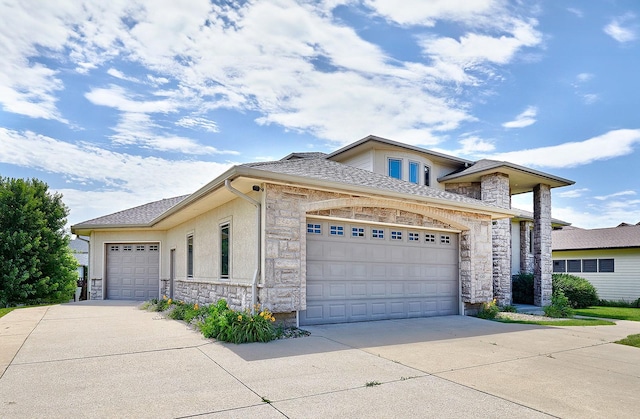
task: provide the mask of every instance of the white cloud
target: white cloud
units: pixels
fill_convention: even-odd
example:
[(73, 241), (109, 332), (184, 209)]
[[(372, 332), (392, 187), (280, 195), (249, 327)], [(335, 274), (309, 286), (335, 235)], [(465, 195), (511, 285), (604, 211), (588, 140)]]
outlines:
[(72, 144), (28, 131), (22, 132), (0, 128), (0, 162), (31, 168), (60, 175), (91, 186), (92, 193), (75, 189), (65, 189), (65, 203), (68, 199), (72, 210), (77, 206), (86, 208), (78, 218), (69, 218), (71, 223), (82, 221), (82, 217), (91, 218), (155, 200), (191, 193), (231, 167), (231, 163), (221, 163), (192, 160), (170, 160), (115, 152), (87, 144)]
[(445, 154), (454, 155), (462, 155), (471, 156), (482, 155), (495, 150), (495, 146), (493, 142), (489, 140), (486, 140), (474, 135), (470, 135), (458, 141), (461, 147), (455, 150), (447, 150), (439, 148), (431, 148), (435, 151), (441, 152)]
[(585, 15), (584, 14), (582, 10), (575, 8), (570, 8), (572, 7), (568, 8), (567, 7), (567, 11), (575, 15), (576, 17), (581, 18)]
[(585, 104), (590, 105), (595, 103), (599, 101), (600, 97), (598, 94), (588, 93), (582, 95), (582, 98)]
[(401, 5), (395, 0), (367, 0), (366, 4), (373, 9), (378, 14), (390, 20), (403, 25), (413, 25), (434, 26), (437, 21), (442, 19), (447, 20), (470, 23), (474, 23), (474, 19), (496, 13), (500, 10), (501, 2), (493, 0), (478, 0), (470, 2), (465, 0), (433, 0), (426, 2), (422, 0), (404, 0)]
[(609, 200), (612, 198), (623, 196), (634, 196), (638, 194), (635, 191), (631, 190), (626, 190), (602, 196), (595, 196), (594, 198), (601, 201), (605, 200)]
[(562, 191), (556, 193), (555, 195), (562, 198), (577, 198), (582, 197), (585, 193), (589, 191), (589, 189), (587, 188), (577, 188), (579, 189), (561, 190)]
[(177, 125), (188, 128), (198, 128), (202, 129), (206, 131), (215, 133), (219, 131), (218, 124), (214, 121), (208, 120), (204, 118), (196, 117), (184, 117), (176, 122)]
[(609, 24), (604, 27), (604, 32), (615, 40), (620, 43), (625, 43), (635, 41), (638, 37), (636, 25), (626, 26), (629, 20), (635, 20), (635, 15), (631, 13), (626, 14), (626, 15), (613, 19)]
[(117, 69), (113, 68), (109, 68), (107, 71), (107, 74), (111, 75), (111, 76), (122, 80), (134, 82), (139, 82), (138, 78), (128, 76), (126, 75), (121, 71)]
[(604, 160), (632, 153), (636, 144), (640, 142), (640, 129), (620, 129), (610, 131), (602, 135), (579, 142), (572, 142), (551, 146), (496, 154), (491, 156), (492, 159), (509, 161), (520, 165), (553, 168), (562, 168), (573, 167), (590, 163), (594, 161)]
[(530, 105), (527, 109), (518, 115), (517, 115), (515, 119), (511, 121), (503, 123), (502, 126), (506, 128), (523, 128), (531, 125), (535, 123), (537, 114), (537, 108)]
[(148, 113), (165, 113), (174, 112), (182, 105), (173, 99), (153, 100), (137, 100), (134, 95), (128, 92), (122, 87), (116, 85), (112, 85), (108, 88), (95, 88), (86, 93), (85, 96), (93, 104), (105, 106), (117, 109), (123, 112)]
[(591, 73), (580, 73), (576, 76), (576, 80), (581, 83), (583, 83), (592, 80), (594, 77), (595, 76)]
[(555, 205), (553, 209), (553, 217), (569, 222), (574, 226), (582, 228), (601, 228), (614, 227), (623, 222), (635, 223), (640, 222), (640, 200), (636, 200), (614, 201), (605, 203), (599, 202), (595, 205), (590, 205), (579, 207)]

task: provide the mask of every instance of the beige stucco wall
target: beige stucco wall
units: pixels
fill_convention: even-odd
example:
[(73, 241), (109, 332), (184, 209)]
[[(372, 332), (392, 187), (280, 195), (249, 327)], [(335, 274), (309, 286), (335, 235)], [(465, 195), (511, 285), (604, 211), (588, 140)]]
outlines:
[(553, 260), (580, 259), (589, 259), (614, 258), (614, 272), (610, 273), (568, 273), (586, 279), (594, 285), (598, 292), (599, 298), (609, 300), (622, 300), (631, 301), (640, 298), (640, 249), (632, 249), (565, 251), (552, 251)]
[[(186, 256), (187, 248), (187, 236), (193, 233), (194, 241), (194, 274), (193, 281), (228, 281), (220, 278), (220, 225), (229, 222), (231, 226), (230, 259), (230, 270), (229, 281), (251, 283), (256, 266), (257, 256), (257, 231), (256, 220), (257, 215), (255, 206), (239, 197), (230, 202), (196, 217), (167, 231), (165, 245), (167, 257), (163, 259), (161, 271), (167, 274), (160, 279), (168, 278), (169, 268), (169, 251), (175, 248), (175, 270), (176, 280), (187, 280), (187, 261)], [(261, 198), (254, 195), (254, 199)]]

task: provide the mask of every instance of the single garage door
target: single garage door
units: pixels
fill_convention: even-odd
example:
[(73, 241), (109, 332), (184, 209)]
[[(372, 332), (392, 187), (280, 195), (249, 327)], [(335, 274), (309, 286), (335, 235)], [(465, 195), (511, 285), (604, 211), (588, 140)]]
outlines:
[(129, 300), (147, 300), (158, 297), (159, 291), (159, 245), (155, 243), (128, 243), (124, 244), (107, 244), (107, 264), (106, 299)]
[(306, 325), (459, 314), (459, 303), (458, 234), (454, 233), (378, 225), (342, 223), (310, 219), (307, 224), (307, 310), (300, 313), (300, 323)]

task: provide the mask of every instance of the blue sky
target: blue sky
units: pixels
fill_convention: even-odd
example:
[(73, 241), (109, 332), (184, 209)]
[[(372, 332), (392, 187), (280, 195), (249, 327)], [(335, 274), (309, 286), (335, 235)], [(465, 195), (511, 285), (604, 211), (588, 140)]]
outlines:
[[(309, 2), (285, 0), (223, 2), (154, 0), (68, 1), (8, 0), (0, 4), (0, 175), (6, 177), (37, 177), (47, 182), (52, 190), (63, 193), (71, 224), (162, 198), (191, 193), (236, 163), (278, 159), (294, 151), (331, 151), (371, 134), (474, 160), (485, 158), (506, 160), (577, 181), (574, 186), (553, 190), (553, 216), (587, 229), (640, 221), (640, 4), (635, 0), (546, 1), (452, 0), (330, 0)], [(531, 196), (514, 196), (514, 207), (531, 209)]]

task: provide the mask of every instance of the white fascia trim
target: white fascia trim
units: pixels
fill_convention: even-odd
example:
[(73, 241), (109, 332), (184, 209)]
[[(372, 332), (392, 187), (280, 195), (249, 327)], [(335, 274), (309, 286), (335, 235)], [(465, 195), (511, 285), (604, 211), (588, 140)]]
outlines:
[(460, 233), (463, 231), (458, 229), (452, 229), (433, 227), (429, 227), (409, 225), (393, 223), (383, 222), (374, 222), (370, 221), (336, 217), (325, 216), (315, 215), (308, 215), (306, 219), (315, 219), (355, 224), (379, 225), (383, 226), (410, 229), (429, 231), (435, 231), (453, 233)]

